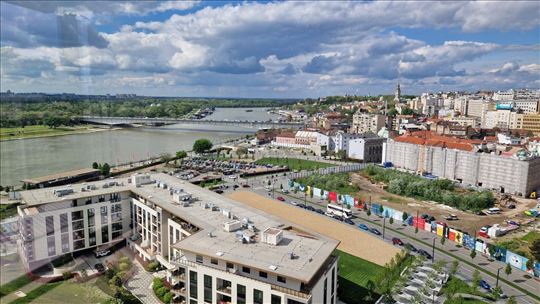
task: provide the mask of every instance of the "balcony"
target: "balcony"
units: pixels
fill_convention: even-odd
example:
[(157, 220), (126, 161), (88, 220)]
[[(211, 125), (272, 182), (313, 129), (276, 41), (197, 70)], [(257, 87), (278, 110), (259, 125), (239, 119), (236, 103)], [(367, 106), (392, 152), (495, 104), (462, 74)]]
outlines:
[(218, 277), (217, 282), (217, 291), (224, 294), (231, 295), (232, 290), (231, 286), (231, 282), (226, 280), (220, 279)]

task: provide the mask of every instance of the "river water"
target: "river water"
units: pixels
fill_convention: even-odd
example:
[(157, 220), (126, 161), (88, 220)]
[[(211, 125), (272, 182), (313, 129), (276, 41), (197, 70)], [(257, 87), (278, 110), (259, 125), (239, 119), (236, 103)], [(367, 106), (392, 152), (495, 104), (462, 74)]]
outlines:
[[(156, 128), (134, 128), (73, 135), (6, 141), (0, 143), (0, 185), (4, 186), (18, 184), (21, 179), (41, 176), (53, 173), (89, 167), (94, 161), (102, 163), (106, 162), (113, 164), (156, 156), (166, 152), (171, 153), (181, 150), (190, 150), (194, 141), (200, 138), (206, 138), (216, 142), (237, 138), (243, 135), (255, 133), (255, 129), (228, 126), (194, 125), (177, 124)], [(219, 108), (206, 119), (225, 120), (260, 120), (277, 119), (276, 115), (268, 114), (266, 108), (254, 108), (252, 112), (246, 112), (246, 108)]]

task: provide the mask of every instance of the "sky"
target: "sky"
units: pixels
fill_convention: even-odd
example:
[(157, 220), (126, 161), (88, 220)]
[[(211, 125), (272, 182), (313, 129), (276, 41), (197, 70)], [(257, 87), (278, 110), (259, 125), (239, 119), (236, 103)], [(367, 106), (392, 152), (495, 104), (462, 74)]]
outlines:
[(540, 1), (456, 1), (452, 2), (412, 1), (266, 1), (262, 2), (136, 1), (1, 1), (0, 6), (1, 15), (0, 34), (0, 91), (95, 94), (130, 93), (151, 96), (183, 96), (299, 98), (349, 94), (364, 95), (393, 94), (398, 82), (404, 94), (419, 94), (423, 92), (497, 90), (540, 87)]

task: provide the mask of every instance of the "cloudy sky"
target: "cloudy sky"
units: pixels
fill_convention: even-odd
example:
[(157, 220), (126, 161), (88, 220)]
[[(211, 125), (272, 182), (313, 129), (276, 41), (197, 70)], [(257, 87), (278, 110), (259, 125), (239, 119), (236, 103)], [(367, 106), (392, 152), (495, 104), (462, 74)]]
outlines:
[(347, 2), (343, 1), (247, 2), (207, 2), (145, 1), (131, 2), (1, 1), (1, 91), (11, 90), (16, 92), (133, 93), (144, 95), (176, 96), (269, 97), (313, 97), (340, 94), (379, 94), (392, 93), (397, 82), (401, 82), (404, 93), (416, 94), (425, 91), (504, 89), (519, 87), (540, 88), (540, 1), (417, 2), (391, 1)]

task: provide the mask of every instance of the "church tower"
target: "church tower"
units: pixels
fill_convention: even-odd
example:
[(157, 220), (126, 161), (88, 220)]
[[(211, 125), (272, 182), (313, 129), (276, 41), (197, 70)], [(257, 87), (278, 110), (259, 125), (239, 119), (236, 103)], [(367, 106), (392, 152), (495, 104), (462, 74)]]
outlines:
[(401, 93), (400, 84), (398, 83), (396, 88), (394, 101), (397, 103), (399, 103), (401, 99)]

